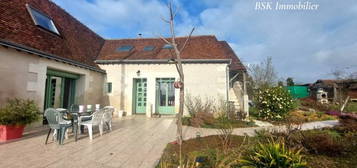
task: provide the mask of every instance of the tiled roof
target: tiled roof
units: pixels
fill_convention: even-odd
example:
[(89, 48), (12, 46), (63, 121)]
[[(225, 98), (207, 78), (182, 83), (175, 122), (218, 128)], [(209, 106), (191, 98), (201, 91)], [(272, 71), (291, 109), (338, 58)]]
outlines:
[[(105, 40), (92, 31), (69, 14), (61, 8), (52, 2), (47, 0), (0, 0), (0, 40), (3, 41), (10, 42), (10, 44), (17, 44), (31, 49), (38, 50), (49, 55), (53, 55), (66, 60), (71, 60), (96, 68), (98, 68), (94, 62)], [(28, 4), (32, 7), (39, 10), (51, 18), (61, 35), (59, 36), (35, 25), (25, 5)]]
[[(128, 39), (110, 40), (106, 40), (104, 45), (97, 59), (98, 60), (147, 60), (164, 59), (168, 59), (175, 58), (174, 51), (169, 49), (162, 49), (165, 43), (162, 39), (158, 38), (138, 38), (136, 39)], [(182, 59), (188, 59), (192, 60), (197, 59), (203, 60), (204, 59), (210, 60), (221, 59), (232, 59), (231, 70), (245, 70), (245, 68), (240, 61), (233, 51), (225, 41), (218, 41), (215, 36), (208, 35), (206, 36), (192, 36), (184, 49), (181, 54)], [(122, 46), (126, 46), (128, 45), (134, 46), (131, 50), (127, 52), (119, 51), (117, 49)], [(176, 41), (179, 47), (180, 48), (184, 43), (187, 37), (177, 37)], [(144, 51), (145, 46), (156, 46), (152, 51)]]
[[(0, 44), (7, 47), (14, 46), (13, 48), (48, 58), (52, 58), (55, 60), (77, 65), (82, 63), (81, 67), (101, 70), (94, 62), (96, 60), (156, 60), (169, 59), (175, 57), (171, 50), (162, 48), (165, 43), (161, 39), (155, 38), (128, 39), (112, 40), (105, 40), (77, 20), (61, 8), (54, 3), (48, 0), (0, 0)], [(215, 36), (193, 36), (182, 53), (182, 59), (199, 60), (211, 60), (228, 59), (232, 60), (230, 67), (231, 70), (245, 70), (245, 68), (228, 44), (224, 41), (218, 41)], [(48, 31), (35, 25), (25, 5), (27, 4), (43, 13), (52, 19), (60, 35)], [(124, 45), (133, 45), (134, 47), (130, 52), (118, 52), (117, 48)], [(187, 37), (178, 37), (177, 42), (179, 46), (183, 44)], [(154, 51), (143, 51), (144, 46), (155, 46)]]

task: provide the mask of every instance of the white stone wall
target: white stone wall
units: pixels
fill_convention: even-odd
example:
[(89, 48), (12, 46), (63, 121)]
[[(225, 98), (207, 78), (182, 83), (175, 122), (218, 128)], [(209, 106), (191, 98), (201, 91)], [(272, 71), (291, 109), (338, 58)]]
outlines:
[(105, 79), (105, 74), (100, 73), (59, 62), (33, 55), (11, 49), (0, 47), (0, 105), (4, 104), (7, 98), (27, 98), (35, 100), (42, 111), (44, 106), (45, 92), (46, 76), (47, 68), (78, 74), (82, 77), (76, 81), (76, 103), (81, 104), (95, 104), (99, 103), (104, 105), (108, 104), (103, 88), (103, 84)]
[[(104, 64), (99, 66), (107, 72), (107, 81), (112, 83), (112, 93), (108, 94), (110, 104), (119, 110), (123, 110), (128, 115), (133, 115), (133, 82), (135, 78), (147, 78), (147, 115), (149, 116), (151, 112), (154, 113), (156, 109), (155, 110), (156, 86), (155, 88), (157, 78), (173, 78), (178, 79), (178, 74), (174, 64)], [(184, 64), (183, 66), (185, 77), (185, 93), (194, 96), (199, 96), (203, 98), (209, 97), (218, 99), (220, 97), (226, 98), (227, 94), (227, 64)], [(175, 94), (175, 109), (178, 113), (179, 97), (179, 89), (176, 89)], [(136, 74), (139, 70), (141, 75)]]

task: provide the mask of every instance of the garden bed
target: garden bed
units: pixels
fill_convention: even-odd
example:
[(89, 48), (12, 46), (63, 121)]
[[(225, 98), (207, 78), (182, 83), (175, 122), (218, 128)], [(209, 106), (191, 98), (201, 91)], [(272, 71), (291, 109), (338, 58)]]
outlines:
[[(218, 129), (222, 127), (222, 123), (218, 120), (220, 119), (211, 119), (211, 121), (207, 122), (201, 122), (198, 124), (194, 124), (191, 117), (184, 117), (183, 120), (183, 125), (188, 126), (204, 128), (211, 128)], [(233, 128), (240, 128), (253, 127), (257, 126), (253, 121), (249, 121), (237, 120), (229, 119), (225, 121), (226, 123), (224, 124), (228, 124)]]
[(338, 118), (335, 116), (330, 115), (323, 113), (325, 112), (320, 112), (312, 111), (314, 112), (308, 111), (296, 110), (289, 112), (289, 114), (284, 119), (280, 120), (276, 120), (268, 121), (275, 125), (289, 124), (290, 123), (295, 124), (299, 124), (316, 121), (317, 121), (336, 120)]
[[(303, 167), (324, 168), (335, 168), (352, 167), (357, 165), (357, 119), (349, 118), (348, 116), (341, 120), (341, 125), (335, 127), (316, 130), (303, 131), (297, 130), (292, 130), (287, 133), (280, 133), (258, 132), (257, 136), (253, 137), (249, 137), (230, 135), (230, 141), (226, 147), (222, 144), (222, 135), (210, 136), (192, 139), (184, 141), (182, 146), (183, 160), (184, 165), (189, 165), (193, 168), (218, 167), (241, 167), (245, 158), (252, 154), (252, 149), (256, 148), (257, 144), (267, 144), (273, 141), (277, 142), (274, 147), (278, 144), (285, 146), (286, 150), (296, 151), (301, 150), (296, 154), (302, 157), (301, 163), (306, 163)], [(163, 154), (160, 162), (157, 168), (176, 168), (179, 164), (179, 146), (176, 144), (168, 144)]]

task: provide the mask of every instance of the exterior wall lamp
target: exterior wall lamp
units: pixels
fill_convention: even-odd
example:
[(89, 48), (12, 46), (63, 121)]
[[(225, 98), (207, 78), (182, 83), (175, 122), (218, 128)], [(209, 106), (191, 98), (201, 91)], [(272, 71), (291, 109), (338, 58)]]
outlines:
[(176, 64), (178, 62), (174, 59), (172, 58), (168, 60), (168, 64)]
[(141, 73), (139, 69), (136, 73), (138, 77), (139, 75), (140, 77), (140, 73)]

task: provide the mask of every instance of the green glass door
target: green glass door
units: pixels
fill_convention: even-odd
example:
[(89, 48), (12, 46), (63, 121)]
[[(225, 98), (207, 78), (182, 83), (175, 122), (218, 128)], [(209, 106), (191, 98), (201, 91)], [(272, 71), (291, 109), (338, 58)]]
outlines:
[(147, 79), (145, 78), (141, 78), (137, 79), (134, 79), (134, 101), (135, 113), (138, 114), (144, 114), (146, 113), (147, 97)]
[(174, 84), (175, 79), (173, 78), (158, 78), (156, 81), (156, 111), (160, 114), (175, 114), (175, 89), (173, 84)]
[(51, 108), (64, 108), (68, 109), (73, 103), (74, 105), (75, 97), (75, 79), (66, 78), (55, 76), (47, 75), (45, 93), (45, 103), (44, 109)]
[[(79, 75), (61, 71), (59, 71), (51, 69), (47, 69), (47, 72), (45, 89), (44, 110), (48, 108), (64, 108), (68, 109), (71, 105), (75, 103), (76, 80), (80, 78), (80, 76)], [(47, 121), (43, 115), (43, 123), (47, 125)]]

